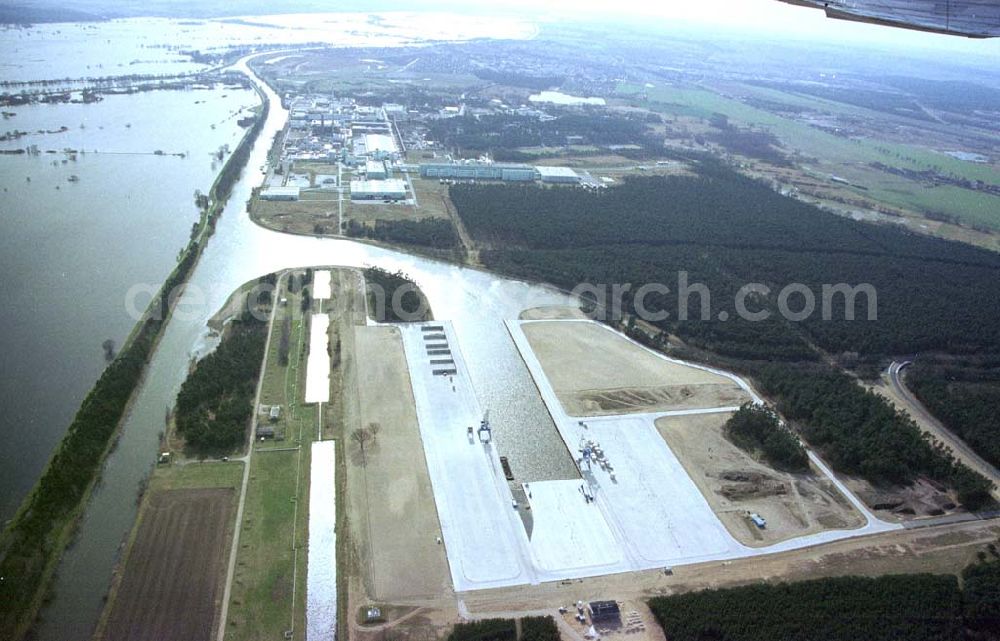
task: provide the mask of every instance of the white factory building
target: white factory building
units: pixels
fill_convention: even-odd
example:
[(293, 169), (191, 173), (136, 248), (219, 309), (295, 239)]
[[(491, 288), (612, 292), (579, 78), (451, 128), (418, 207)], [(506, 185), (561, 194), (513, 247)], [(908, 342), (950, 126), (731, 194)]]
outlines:
[(581, 182), (581, 177), (572, 169), (568, 167), (535, 166), (535, 168), (541, 181), (545, 183), (577, 184)]
[(300, 187), (296, 186), (275, 186), (264, 188), (260, 194), (260, 199), (267, 201), (295, 201), (299, 200), (300, 194)]
[(404, 200), (407, 196), (406, 182), (399, 179), (388, 179), (384, 180), (351, 180), (351, 201), (365, 201)]

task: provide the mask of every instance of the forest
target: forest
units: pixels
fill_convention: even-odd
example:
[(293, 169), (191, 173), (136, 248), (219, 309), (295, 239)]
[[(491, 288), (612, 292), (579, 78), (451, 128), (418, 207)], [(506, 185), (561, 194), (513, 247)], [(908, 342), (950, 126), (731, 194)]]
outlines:
[(253, 414), (253, 400), (267, 339), (267, 322), (245, 310), (240, 317), (228, 323), (219, 346), (211, 353), (198, 362), (183, 384), (177, 397), (175, 417), (177, 432), (184, 437), (188, 449), (200, 455), (228, 453), (243, 445)]
[(352, 219), (346, 224), (346, 235), (353, 237), (361, 237), (391, 243), (415, 245), (443, 249), (453, 249), (458, 243), (458, 237), (450, 221), (446, 219), (434, 218), (417, 220), (376, 220), (373, 225), (367, 225)]
[(859, 475), (876, 484), (907, 484), (920, 475), (953, 485), (963, 505), (975, 510), (991, 502), (989, 481), (963, 464), (957, 462), (948, 450), (934, 444), (907, 415), (896, 409), (881, 396), (859, 386), (852, 377), (823, 365), (768, 365), (759, 368), (755, 377), (763, 393), (775, 399), (780, 413), (798, 427), (804, 437), (838, 471)]
[[(891, 355), (935, 351), (964, 357), (1000, 353), (1000, 255), (963, 244), (917, 235), (895, 226), (869, 224), (840, 217), (774, 192), (769, 186), (739, 174), (720, 162), (702, 157), (691, 163), (697, 175), (635, 178), (601, 191), (527, 185), (459, 184), (449, 191), (468, 232), (482, 248), (480, 258), (487, 267), (519, 278), (549, 282), (569, 290), (584, 282), (596, 285), (631, 284), (622, 302), (625, 315), (636, 313), (635, 291), (643, 284), (660, 283), (670, 288), (644, 297), (646, 312), (667, 312), (667, 318), (649, 320), (654, 325), (683, 339), (690, 347), (727, 358), (733, 368), (767, 378), (767, 391), (810, 444), (818, 448), (836, 468), (881, 484), (910, 482), (922, 474), (955, 486), (967, 507), (980, 507), (986, 500), (989, 482), (929, 442), (914, 425), (882, 399), (866, 392), (851, 378), (821, 364), (822, 356), (848, 364), (869, 376)], [(786, 285), (800, 283), (814, 296), (815, 312), (797, 321), (779, 314), (779, 294)], [(765, 320), (751, 320), (733, 312), (741, 286), (758, 282), (770, 290), (745, 297), (746, 309), (767, 313)], [(824, 297), (824, 284), (871, 285), (872, 294), (841, 292)], [(802, 309), (803, 294), (788, 298), (788, 309)], [(705, 294), (693, 289), (703, 283)]]
[[(862, 223), (830, 214), (776, 193), (767, 186), (719, 166), (707, 166), (698, 177), (637, 178), (603, 191), (506, 185), (454, 185), (449, 192), (470, 234), (487, 249), (481, 254), (486, 266), (521, 277), (548, 280), (568, 289), (580, 283), (666, 283), (674, 292), (651, 300), (654, 307), (674, 314), (662, 326), (710, 350), (745, 358), (805, 359), (811, 342), (832, 353), (855, 352), (867, 357), (932, 350), (961, 354), (1000, 351), (1000, 255), (966, 245), (913, 234), (899, 228)], [(731, 311), (736, 292), (746, 283), (762, 283), (771, 289), (771, 295), (759, 303), (776, 317), (777, 294), (789, 283), (802, 283), (813, 293), (818, 310), (801, 322), (748, 322), (735, 317), (727, 323), (679, 321), (675, 283), (679, 271), (688, 272), (690, 282), (704, 282), (711, 294), (710, 318), (715, 319), (719, 311)], [(876, 293), (870, 311), (868, 295), (854, 297), (854, 321), (846, 318), (847, 295), (832, 295), (826, 307), (830, 320), (822, 318), (822, 284), (871, 285)], [(869, 312), (877, 313), (877, 320), (869, 320)]]
[(390, 272), (378, 267), (369, 267), (363, 271), (367, 287), (367, 301), (370, 316), (378, 322), (419, 322), (433, 319), (429, 303), (420, 288), (403, 272)]
[(782, 425), (777, 415), (765, 406), (749, 402), (742, 405), (725, 424), (725, 434), (737, 446), (753, 454), (760, 452), (764, 459), (775, 468), (791, 472), (803, 472), (809, 469), (809, 459), (803, 447), (794, 434)]
[(955, 576), (917, 574), (874, 578), (860, 577), (839, 577), (791, 583), (758, 584), (726, 589), (714, 589), (654, 598), (648, 604), (670, 641), (703, 641), (707, 639), (733, 641), (814, 641), (819, 638), (828, 641), (886, 641), (904, 639), (908, 641), (958, 641), (964, 638), (962, 596)]
[(451, 148), (458, 149), (467, 154), (473, 152), (486, 152), (496, 149), (515, 149), (520, 147), (565, 146), (567, 136), (582, 136), (585, 144), (596, 145), (625, 144), (645, 144), (649, 134), (647, 117), (618, 115), (596, 111), (565, 111), (551, 120), (541, 120), (537, 117), (501, 114), (476, 117), (466, 116), (439, 119), (430, 124), (428, 136)]
[(959, 436), (987, 461), (993, 465), (1000, 467), (1000, 374), (1000, 362), (974, 364), (943, 360), (936, 361), (929, 358), (921, 358), (906, 370), (906, 383), (922, 404), (950, 430)]

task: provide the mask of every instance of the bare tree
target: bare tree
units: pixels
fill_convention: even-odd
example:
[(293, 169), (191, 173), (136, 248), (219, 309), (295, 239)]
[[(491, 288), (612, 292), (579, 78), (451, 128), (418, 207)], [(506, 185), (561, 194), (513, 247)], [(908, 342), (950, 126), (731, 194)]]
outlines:
[(351, 434), (351, 438), (359, 444), (360, 449), (362, 456), (362, 461), (363, 465), (366, 464), (366, 455), (365, 448), (366, 444), (372, 437), (371, 433), (365, 428), (356, 428)]
[(371, 422), (367, 427), (367, 429), (371, 436), (373, 442), (377, 440), (377, 436), (380, 431), (381, 427), (379, 423), (375, 422)]

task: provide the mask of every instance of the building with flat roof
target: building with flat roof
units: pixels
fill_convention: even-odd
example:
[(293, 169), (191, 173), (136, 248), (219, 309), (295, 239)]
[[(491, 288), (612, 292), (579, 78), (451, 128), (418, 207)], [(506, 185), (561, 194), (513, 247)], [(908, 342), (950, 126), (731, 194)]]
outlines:
[(296, 186), (276, 186), (274, 187), (267, 187), (262, 190), (260, 194), (260, 199), (268, 201), (295, 201), (299, 200), (300, 194), (300, 188)]
[(572, 169), (568, 167), (560, 167), (538, 166), (534, 168), (538, 173), (540, 180), (544, 183), (578, 184), (582, 178)]
[(384, 180), (355, 180), (350, 183), (352, 201), (401, 200), (407, 198), (407, 189), (405, 181), (398, 179), (386, 179)]
[(482, 180), (523, 181), (529, 182), (537, 179), (535, 168), (529, 165), (510, 163), (494, 163), (478, 161), (469, 161), (465, 162), (435, 163), (420, 164), (420, 173), (423, 178), (431, 178), (469, 180), (477, 179)]
[(366, 162), (366, 176), (368, 180), (384, 180), (389, 176), (386, 168), (385, 162), (381, 160), (370, 160)]

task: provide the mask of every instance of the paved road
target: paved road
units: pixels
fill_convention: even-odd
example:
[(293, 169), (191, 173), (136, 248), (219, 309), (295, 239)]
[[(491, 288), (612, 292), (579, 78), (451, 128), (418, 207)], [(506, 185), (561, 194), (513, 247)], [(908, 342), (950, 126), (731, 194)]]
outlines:
[(1000, 471), (976, 453), (962, 440), (947, 428), (925, 408), (913, 394), (904, 386), (901, 371), (910, 365), (910, 361), (898, 362), (894, 361), (886, 371), (893, 389), (900, 400), (905, 403), (910, 414), (924, 427), (945, 444), (953, 450), (957, 457), (968, 465), (988, 478), (995, 484), (993, 493), (995, 497), (1000, 498)]

